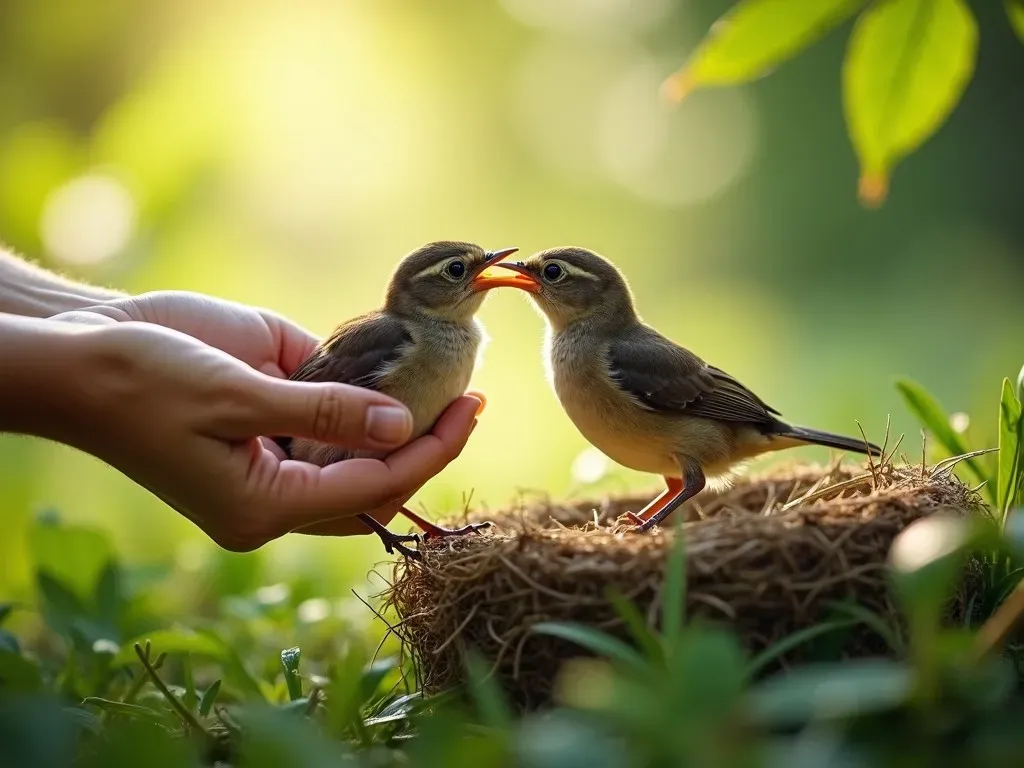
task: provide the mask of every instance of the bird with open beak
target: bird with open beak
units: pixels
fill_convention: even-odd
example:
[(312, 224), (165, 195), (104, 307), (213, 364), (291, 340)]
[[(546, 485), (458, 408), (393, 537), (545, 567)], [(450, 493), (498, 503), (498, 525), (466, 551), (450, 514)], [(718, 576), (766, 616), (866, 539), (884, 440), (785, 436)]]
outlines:
[[(414, 418), (410, 441), (427, 433), (448, 405), (465, 393), (485, 341), (484, 329), (475, 316), (489, 290), (497, 284), (480, 279), (483, 271), (518, 249), (487, 251), (472, 243), (443, 241), (426, 244), (401, 259), (386, 290), (383, 307), (350, 320), (339, 326), (289, 378), (300, 381), (337, 382), (373, 389), (404, 403)], [(275, 440), (290, 458), (323, 466), (351, 458), (383, 458), (386, 452), (354, 451), (306, 439), (280, 437)], [(419, 541), (419, 535), (397, 536), (368, 514), (357, 517), (381, 538), (389, 554), (396, 550), (408, 557), (420, 556), (402, 542)], [(458, 529), (442, 529), (403, 507), (399, 511), (425, 532), (425, 538), (461, 535), (491, 525), (483, 522)]]
[(516, 274), (493, 281), (493, 286), (517, 287), (527, 292), (548, 322), (545, 353), (548, 373), (561, 406), (585, 438), (614, 461), (632, 469), (662, 475), (668, 488), (638, 513), (628, 515), (641, 531), (648, 531), (701, 491), (710, 479), (727, 480), (743, 462), (764, 453), (812, 444), (874, 455), (882, 453), (876, 444), (792, 425), (735, 378), (668, 339), (641, 321), (625, 278), (612, 263), (592, 251), (572, 246), (541, 251), (523, 262), (496, 265)]

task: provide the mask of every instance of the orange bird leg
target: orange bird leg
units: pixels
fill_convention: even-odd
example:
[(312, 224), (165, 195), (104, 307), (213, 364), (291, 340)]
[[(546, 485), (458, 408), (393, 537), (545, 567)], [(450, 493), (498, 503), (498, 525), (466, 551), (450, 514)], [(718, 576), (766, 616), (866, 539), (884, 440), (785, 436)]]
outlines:
[(640, 526), (663, 509), (671, 500), (675, 496), (682, 492), (685, 486), (681, 478), (665, 477), (664, 479), (667, 489), (649, 503), (639, 513), (627, 512), (627, 518), (636, 525)]
[(702, 469), (697, 461), (687, 456), (678, 456), (677, 458), (683, 471), (683, 478), (665, 478), (667, 490), (654, 500), (637, 515), (630, 518), (637, 524), (637, 532), (645, 532), (658, 525), (684, 503), (698, 494), (706, 486), (706, 480)]
[(435, 538), (443, 538), (451, 536), (459, 536), (474, 532), (491, 526), (492, 522), (486, 522), (470, 524), (457, 529), (450, 529), (441, 527), (431, 523), (403, 506), (400, 511), (402, 515), (411, 521), (425, 533), (422, 539), (427, 540)]

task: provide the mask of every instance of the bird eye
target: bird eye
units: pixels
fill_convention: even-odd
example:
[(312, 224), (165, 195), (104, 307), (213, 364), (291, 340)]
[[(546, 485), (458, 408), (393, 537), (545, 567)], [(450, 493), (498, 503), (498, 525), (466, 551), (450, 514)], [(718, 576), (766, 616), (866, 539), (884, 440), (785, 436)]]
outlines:
[(556, 281), (563, 276), (564, 272), (561, 266), (556, 263), (548, 263), (543, 269), (543, 274), (546, 279), (553, 282)]
[(449, 276), (455, 279), (460, 279), (466, 274), (466, 266), (461, 260), (453, 260), (446, 266), (446, 271)]

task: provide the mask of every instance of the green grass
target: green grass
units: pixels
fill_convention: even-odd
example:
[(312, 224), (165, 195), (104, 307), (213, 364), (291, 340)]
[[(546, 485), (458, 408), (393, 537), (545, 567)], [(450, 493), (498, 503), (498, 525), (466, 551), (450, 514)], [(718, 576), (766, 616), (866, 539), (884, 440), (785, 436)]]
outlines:
[[(375, 647), (362, 631), (338, 621), (298, 621), (298, 606), (310, 596), (228, 587), (206, 599), (206, 609), (183, 615), (164, 601), (167, 580), (121, 563), (105, 534), (46, 515), (35, 521), (27, 543), (35, 565), (36, 599), (32, 604), (0, 604), (0, 764), (16, 766), (191, 766), (220, 764), (252, 766), (532, 766), (536, 768), (702, 766), (846, 765), (1009, 764), (1024, 747), (1024, 700), (1015, 692), (1020, 679), (1009, 631), (1016, 619), (1024, 536), (1021, 406), (1018, 391), (1006, 382), (999, 393), (999, 453), (961, 467), (968, 476), (993, 488), (991, 517), (967, 522), (940, 516), (919, 520), (896, 540), (890, 556), (889, 581), (906, 628), (895, 628), (857, 605), (835, 604), (831, 617), (750, 658), (732, 634), (691, 620), (684, 614), (686, 545), (681, 534), (667, 566), (658, 632), (621, 594), (607, 596), (629, 630), (630, 643), (583, 625), (541, 622), (532, 629), (576, 643), (585, 657), (564, 667), (556, 704), (547, 711), (519, 716), (491, 675), (489, 661), (469, 651), (465, 689), (427, 698), (415, 690), (415, 670), (389, 646)], [(821, 658), (783, 673), (763, 674), (782, 653), (851, 628), (863, 624), (887, 639), (890, 657), (852, 661)], [(909, 404), (949, 453), (976, 448), (952, 431), (941, 407), (920, 386), (901, 384)], [(962, 627), (943, 623), (944, 605), (966, 583), (975, 585)]]

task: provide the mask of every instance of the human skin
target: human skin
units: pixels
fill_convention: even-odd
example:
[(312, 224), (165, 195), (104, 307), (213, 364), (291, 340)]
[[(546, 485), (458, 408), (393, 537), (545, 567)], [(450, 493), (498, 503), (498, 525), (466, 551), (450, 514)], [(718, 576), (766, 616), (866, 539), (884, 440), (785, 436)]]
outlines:
[[(387, 525), (407, 498), (463, 451), (484, 401), (473, 393), (455, 400), (428, 435), (404, 445), (411, 431), (411, 416), (402, 404), (378, 393), (342, 384), (290, 382), (285, 379), (312, 350), (318, 339), (272, 312), (193, 293), (172, 291), (133, 296), (72, 282), (0, 252), (0, 429), (61, 442), (96, 456), (139, 483), (196, 524), (220, 546), (235, 551), (250, 551), (288, 532), (343, 536), (370, 532), (354, 515), (366, 511)], [(397, 449), (382, 460), (356, 459), (322, 467), (286, 459), (270, 435), (305, 437), (357, 448)]]

